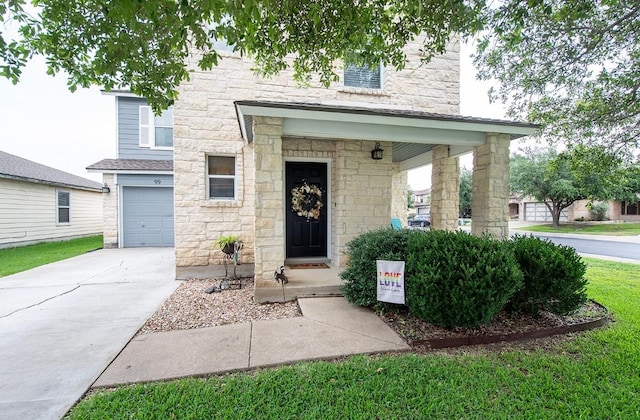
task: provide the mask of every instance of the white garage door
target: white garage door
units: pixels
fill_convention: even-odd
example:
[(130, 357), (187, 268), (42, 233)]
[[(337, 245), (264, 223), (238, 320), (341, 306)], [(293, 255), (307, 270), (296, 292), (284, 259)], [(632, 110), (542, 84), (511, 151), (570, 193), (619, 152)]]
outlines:
[(169, 247), (174, 246), (174, 220), (173, 197), (173, 188), (161, 187), (123, 187), (122, 203), (123, 207), (123, 247)]
[[(544, 203), (524, 203), (525, 215), (525, 221), (552, 222), (552, 217), (551, 213), (547, 207)], [(561, 210), (560, 221), (564, 222), (568, 221), (568, 209)]]

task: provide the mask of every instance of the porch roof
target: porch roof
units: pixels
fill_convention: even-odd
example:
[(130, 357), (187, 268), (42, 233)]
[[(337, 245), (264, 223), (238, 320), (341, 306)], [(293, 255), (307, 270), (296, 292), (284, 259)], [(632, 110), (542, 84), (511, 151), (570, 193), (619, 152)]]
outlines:
[(242, 137), (248, 142), (253, 142), (253, 116), (283, 118), (283, 135), (292, 137), (345, 139), (392, 142), (392, 160), (399, 163), (402, 171), (430, 164), (432, 159), (431, 147), (441, 144), (450, 146), (450, 156), (458, 156), (471, 152), (474, 146), (484, 144), (487, 133), (500, 133), (510, 135), (512, 140), (535, 133), (540, 126), (531, 123), (453, 115), (439, 114), (405, 109), (377, 108), (366, 106), (359, 106), (307, 103), (264, 101), (234, 101)]

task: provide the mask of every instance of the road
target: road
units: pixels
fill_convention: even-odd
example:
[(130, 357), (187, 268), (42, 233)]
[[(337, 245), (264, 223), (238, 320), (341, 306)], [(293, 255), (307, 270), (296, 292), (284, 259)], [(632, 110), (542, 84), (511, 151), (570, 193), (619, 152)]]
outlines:
[(537, 236), (546, 238), (557, 244), (571, 246), (579, 253), (608, 256), (613, 257), (640, 260), (640, 243), (623, 242), (606, 240), (595, 239), (591, 236), (588, 238), (581, 238), (547, 235), (537, 235), (533, 234)]

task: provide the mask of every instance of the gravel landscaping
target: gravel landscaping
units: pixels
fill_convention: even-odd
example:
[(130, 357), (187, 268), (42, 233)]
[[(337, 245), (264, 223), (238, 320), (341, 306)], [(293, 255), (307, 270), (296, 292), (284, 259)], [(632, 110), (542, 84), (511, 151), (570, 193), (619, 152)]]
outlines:
[(253, 279), (242, 279), (242, 289), (226, 290), (209, 294), (205, 293), (206, 289), (213, 285), (218, 285), (220, 281), (212, 279), (206, 280), (195, 279), (184, 281), (176, 290), (147, 321), (140, 330), (138, 334), (166, 331), (192, 329), (263, 320), (289, 318), (302, 316), (297, 301), (282, 303), (258, 304), (254, 302), (254, 284)]

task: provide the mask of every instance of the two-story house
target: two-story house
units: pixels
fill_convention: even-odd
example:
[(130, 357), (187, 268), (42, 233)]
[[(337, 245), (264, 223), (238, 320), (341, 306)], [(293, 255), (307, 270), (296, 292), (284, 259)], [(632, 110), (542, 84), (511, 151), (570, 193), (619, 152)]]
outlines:
[(173, 159), (173, 107), (167, 110), (159, 116), (155, 115), (144, 99), (123, 91), (106, 93), (115, 97), (116, 109), (117, 155), (115, 159), (105, 159), (87, 167), (87, 171), (103, 173), (103, 180), (110, 192), (104, 195), (104, 248), (121, 247), (135, 247), (174, 246), (174, 214)]
[[(509, 141), (534, 132), (536, 127), (530, 124), (459, 116), (459, 43), (453, 40), (446, 55), (435, 57), (429, 65), (420, 64), (419, 42), (406, 46), (408, 65), (400, 72), (380, 66), (375, 68), (338, 64), (344, 78), (327, 89), (316, 83), (300, 88), (287, 71), (267, 80), (254, 75), (251, 60), (229, 51), (220, 51), (224, 58), (210, 72), (193, 68), (190, 81), (183, 84), (173, 110), (173, 177), (168, 143), (159, 144), (144, 136), (157, 127), (167, 127), (145, 112), (145, 101), (116, 92), (118, 107), (119, 156), (114, 160), (105, 160), (89, 167), (105, 173), (105, 182), (116, 187), (104, 202), (110, 245), (127, 246), (169, 245), (173, 228), (177, 275), (191, 267), (220, 263), (222, 255), (212, 244), (222, 235), (236, 234), (245, 243), (239, 260), (254, 267), (257, 301), (269, 300), (269, 290), (277, 286), (272, 277), (276, 268), (291, 261), (323, 261), (333, 267), (344, 267), (349, 262), (344, 252), (349, 241), (368, 230), (389, 226), (391, 218), (406, 219), (407, 170), (432, 163), (431, 219), (434, 229), (456, 229), (458, 221), (458, 156), (474, 151), (474, 232), (506, 236), (508, 232), (508, 185)], [(172, 187), (174, 215), (168, 213)]]

